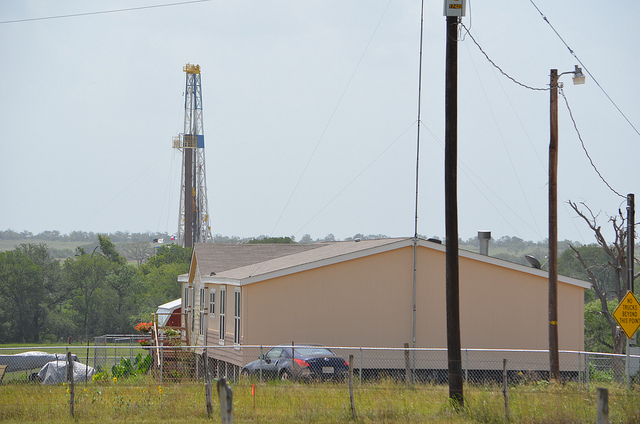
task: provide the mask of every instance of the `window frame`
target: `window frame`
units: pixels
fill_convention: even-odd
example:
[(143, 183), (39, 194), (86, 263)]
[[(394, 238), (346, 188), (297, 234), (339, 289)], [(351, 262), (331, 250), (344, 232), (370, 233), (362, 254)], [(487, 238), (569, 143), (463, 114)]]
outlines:
[(200, 296), (199, 302), (200, 308), (199, 331), (199, 335), (204, 335), (205, 329), (206, 311), (204, 308), (205, 302), (204, 300), (206, 295), (206, 291), (205, 287), (201, 287), (199, 292)]
[(241, 320), (241, 290), (239, 286), (234, 289), (234, 345), (240, 345), (241, 339), (241, 326), (240, 328)]
[(219, 319), (219, 344), (224, 345), (225, 338), (226, 332), (226, 286), (220, 286), (219, 291), (220, 295), (219, 296), (219, 313), (218, 311)]
[(210, 290), (209, 288), (209, 312), (210, 318), (215, 318), (216, 289), (215, 288), (211, 288)]

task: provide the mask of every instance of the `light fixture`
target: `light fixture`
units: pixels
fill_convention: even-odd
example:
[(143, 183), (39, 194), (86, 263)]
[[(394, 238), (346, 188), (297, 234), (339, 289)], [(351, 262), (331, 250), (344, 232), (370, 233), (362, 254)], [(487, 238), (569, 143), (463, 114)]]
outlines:
[(575, 64), (575, 69), (573, 79), (573, 84), (576, 85), (580, 85), (585, 83), (585, 76), (582, 72), (582, 69), (576, 65)]

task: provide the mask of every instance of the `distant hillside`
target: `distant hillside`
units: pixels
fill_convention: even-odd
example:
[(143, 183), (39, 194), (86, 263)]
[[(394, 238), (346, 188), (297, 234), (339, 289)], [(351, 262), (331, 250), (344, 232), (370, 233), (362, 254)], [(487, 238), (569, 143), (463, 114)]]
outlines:
[[(91, 232), (75, 231), (68, 234), (62, 234), (57, 231), (46, 231), (36, 234), (26, 231), (18, 232), (11, 230), (0, 231), (0, 251), (11, 250), (21, 244), (30, 243), (38, 244), (45, 243), (53, 256), (60, 259), (71, 257), (75, 254), (78, 247), (82, 248), (86, 251), (90, 251), (98, 245), (97, 233)], [(489, 245), (489, 255), (498, 258), (521, 264), (528, 265), (524, 255), (532, 255), (544, 263), (548, 248), (546, 240), (537, 242), (523, 240), (517, 237), (504, 236), (497, 239), (492, 239)], [(214, 237), (214, 242), (221, 243), (235, 244), (275, 240), (290, 242), (307, 243), (322, 241), (339, 241), (332, 233), (323, 238), (313, 239), (309, 234), (304, 234), (298, 242), (293, 236), (287, 237), (271, 237), (263, 235), (243, 238), (235, 236), (224, 236), (217, 233)], [(127, 250), (127, 247), (135, 244), (152, 243), (154, 239), (170, 240), (171, 235), (164, 233), (133, 233), (118, 231), (118, 232), (106, 234), (119, 250)], [(477, 237), (458, 241), (461, 249), (475, 252), (479, 252), (479, 244)], [(388, 237), (382, 234), (372, 235), (356, 234), (352, 237), (348, 237), (343, 240), (348, 241), (356, 239), (378, 239)], [(559, 254), (568, 248), (569, 244), (580, 246), (580, 242), (572, 242), (565, 240), (558, 243)]]

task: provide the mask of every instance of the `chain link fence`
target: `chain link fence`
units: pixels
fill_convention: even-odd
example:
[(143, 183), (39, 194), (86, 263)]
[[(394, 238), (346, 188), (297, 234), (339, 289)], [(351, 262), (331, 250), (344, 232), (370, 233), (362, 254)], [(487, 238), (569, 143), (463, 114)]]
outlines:
[[(334, 355), (320, 355), (327, 366), (318, 365), (317, 369), (302, 345), (258, 346), (218, 346), (198, 347), (141, 345), (142, 337), (137, 336), (105, 336), (97, 338), (94, 345), (80, 346), (38, 347), (37, 351), (27, 348), (0, 348), (0, 382), (7, 384), (16, 382), (43, 381), (42, 370), (51, 362), (65, 362), (66, 352), (71, 352), (75, 362), (87, 365), (87, 376), (93, 379), (121, 378), (139, 374), (151, 374), (159, 383), (203, 380), (206, 371), (214, 378), (236, 382), (245, 377), (260, 381), (279, 378), (317, 377), (342, 382), (350, 361), (353, 368), (354, 382), (359, 383), (384, 379), (408, 383), (446, 384), (448, 380), (447, 349), (404, 348), (328, 347)], [(462, 349), (461, 372), (466, 383), (480, 385), (503, 382), (503, 371), (509, 383), (523, 383), (549, 380), (549, 355), (547, 350), (514, 350)], [(561, 379), (566, 382), (574, 382), (588, 386), (593, 382), (611, 382), (634, 384), (640, 383), (640, 355), (618, 355), (590, 352), (560, 351)], [(347, 363), (346, 367), (329, 363), (327, 356), (335, 356)], [(293, 350), (296, 361), (289, 360)]]

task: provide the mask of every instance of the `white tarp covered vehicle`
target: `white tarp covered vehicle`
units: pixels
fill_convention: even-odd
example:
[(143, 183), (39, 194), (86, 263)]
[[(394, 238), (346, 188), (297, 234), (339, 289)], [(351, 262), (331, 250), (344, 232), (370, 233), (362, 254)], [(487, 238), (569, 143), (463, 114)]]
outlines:
[[(51, 361), (64, 360), (67, 356), (64, 354), (55, 354), (37, 351), (32, 351), (11, 355), (0, 355), (0, 365), (7, 365), (6, 372), (23, 371), (42, 368), (46, 364)], [(77, 360), (77, 355), (72, 355), (72, 360)]]
[[(60, 384), (67, 381), (67, 362), (62, 360), (57, 361), (52, 361), (43, 366), (38, 374), (38, 378), (44, 384)], [(73, 372), (74, 382), (83, 382), (91, 379), (95, 372), (95, 369), (79, 362), (74, 361), (72, 362), (73, 368)]]

